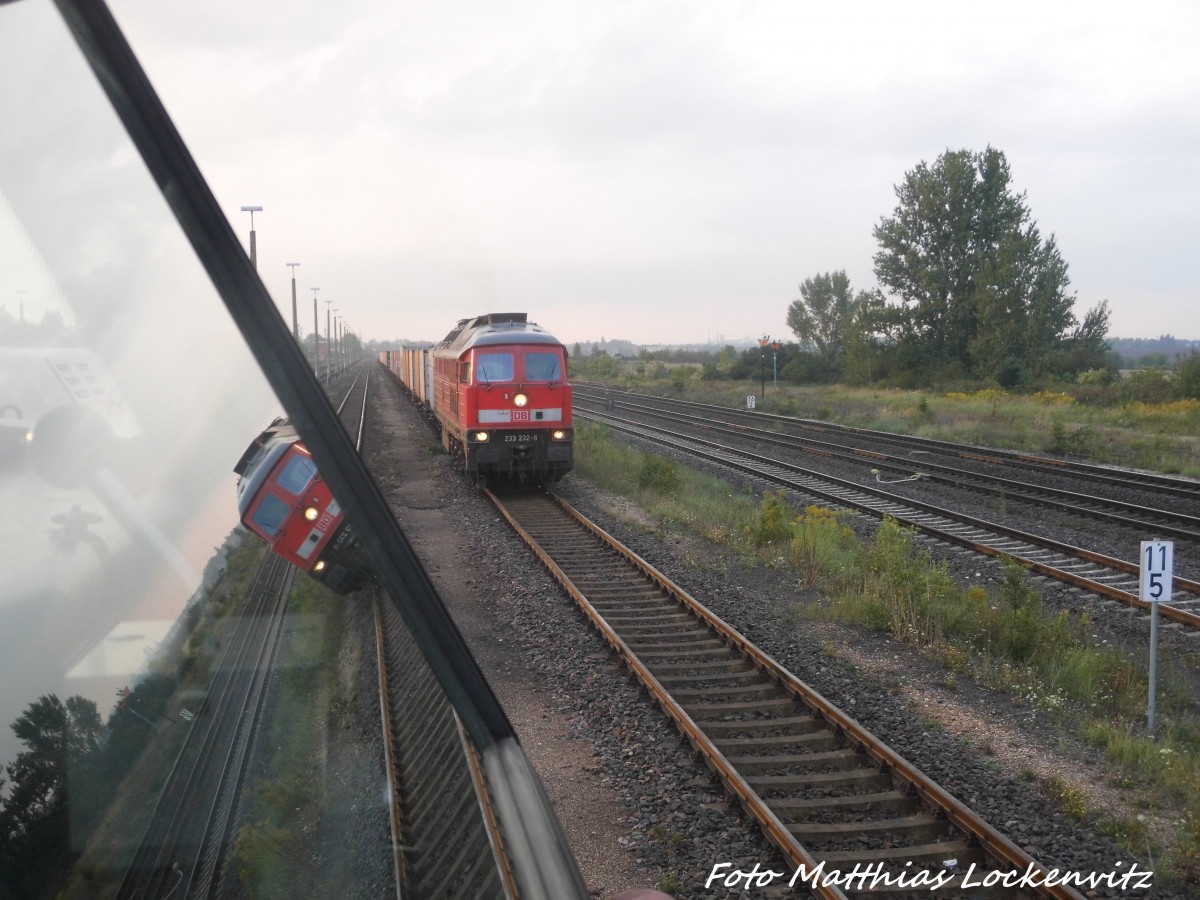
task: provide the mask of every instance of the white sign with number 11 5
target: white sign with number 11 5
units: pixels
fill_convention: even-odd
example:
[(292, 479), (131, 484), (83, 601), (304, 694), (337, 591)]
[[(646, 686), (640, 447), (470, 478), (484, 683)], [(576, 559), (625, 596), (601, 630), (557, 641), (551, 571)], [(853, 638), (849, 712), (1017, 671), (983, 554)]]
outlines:
[(1141, 541), (1140, 574), (1140, 597), (1145, 603), (1170, 602), (1172, 594), (1173, 564), (1173, 542)]

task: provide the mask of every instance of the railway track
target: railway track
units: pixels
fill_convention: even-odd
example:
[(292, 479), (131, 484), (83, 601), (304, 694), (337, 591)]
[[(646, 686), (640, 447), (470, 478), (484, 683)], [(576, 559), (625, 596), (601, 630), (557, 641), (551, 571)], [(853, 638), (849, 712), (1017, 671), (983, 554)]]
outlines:
[(826, 438), (857, 439), (919, 451), (942, 454), (990, 466), (1000, 465), (1048, 474), (1082, 477), (1091, 483), (1166, 494), (1176, 500), (1200, 501), (1200, 481), (1157, 473), (1121, 470), (1101, 465), (1022, 452), (999, 450), (770, 413), (759, 410), (751, 412), (723, 406), (616, 390), (609, 386), (573, 384), (576, 397), (607, 404), (611, 400), (618, 405), (637, 406), (658, 411), (688, 409), (700, 414), (705, 421), (733, 425), (759, 426), (766, 422), (821, 435)]
[[(387, 598), (372, 588), (369, 595), (374, 609), (380, 707), (388, 784), (393, 866), (397, 898), (500, 898), (517, 896), (515, 882), (477, 755), (408, 628)], [(362, 451), (372, 365), (363, 364), (336, 410), (354, 435), (356, 451)]]
[(391, 604), (374, 599), (384, 736), (391, 797), (391, 823), (398, 898), (502, 898), (519, 896), (485, 776), (469, 739), (421, 655), (420, 649)]
[[(576, 411), (577, 419), (602, 423), (613, 429), (785, 487), (821, 501), (881, 517), (890, 516), (902, 524), (930, 536), (994, 558), (1011, 560), (1036, 573), (1143, 611), (1151, 606), (1139, 598), (1137, 564), (899, 495), (892, 492), (846, 480), (705, 439), (683, 436), (668, 429), (627, 420), (612, 414)], [(1166, 620), (1200, 634), (1200, 582), (1177, 576), (1171, 603), (1159, 603), (1160, 613)]]
[[(878, 481), (885, 483), (882, 472), (890, 472), (894, 482), (929, 481), (984, 494), (1004, 503), (1020, 503), (1051, 509), (1083, 519), (1089, 527), (1101, 521), (1109, 526), (1129, 530), (1140, 536), (1152, 535), (1157, 539), (1169, 538), (1196, 543), (1200, 541), (1200, 516), (1046, 485), (1035, 484), (989, 472), (977, 472), (936, 462), (920, 449), (920, 456), (898, 455), (827, 440), (787, 434), (745, 423), (737, 416), (720, 418), (677, 411), (671, 406), (660, 407), (630, 400), (613, 400), (610, 406), (638, 415), (652, 416), (655, 422), (671, 422), (703, 432), (872, 468)], [(596, 410), (610, 407), (608, 399), (592, 394), (584, 394), (575, 401), (589, 404)], [(959, 449), (964, 458), (980, 459), (980, 453)], [(1009, 461), (996, 456), (988, 462), (1007, 465)]]
[(253, 741), (263, 710), (274, 659), (280, 643), (286, 607), (295, 570), (281, 558), (267, 553), (259, 565), (242, 613), (227, 620), (232, 624), (225, 636), (222, 654), (215, 662), (204, 713), (190, 730), (165, 782), (139, 846), (115, 896), (120, 898), (215, 896), (219, 885), (221, 864), (237, 814), (238, 799), (252, 755)]
[[(811, 872), (873, 865), (894, 884), (920, 870), (940, 879), (944, 891), (964, 890), (1007, 872), (1044, 872), (1036, 861), (811, 688), (800, 681), (660, 573), (560, 499), (547, 495), (504, 495), (488, 491), (488, 495), (721, 780), (729, 794), (750, 814), (793, 866)], [(1036, 892), (1045, 896), (1080, 897), (1072, 888), (1054, 887)], [(816, 893), (827, 898), (845, 896), (836, 888), (818, 887)], [(988, 896), (1021, 896), (999, 891)]]
[[(420, 645), (388, 597), (372, 587), (370, 597), (374, 610), (378, 676), (396, 895), (401, 900), (451, 900), (455, 898), (503, 898), (560, 896), (538, 892), (529, 880), (527, 859), (525, 881), (522, 885), (498, 807), (506, 798), (497, 796), (483, 760), (426, 661)], [(355, 445), (361, 454), (371, 366), (364, 366), (339, 407), (359, 410)], [(577, 895), (573, 891), (560, 894), (564, 897)]]

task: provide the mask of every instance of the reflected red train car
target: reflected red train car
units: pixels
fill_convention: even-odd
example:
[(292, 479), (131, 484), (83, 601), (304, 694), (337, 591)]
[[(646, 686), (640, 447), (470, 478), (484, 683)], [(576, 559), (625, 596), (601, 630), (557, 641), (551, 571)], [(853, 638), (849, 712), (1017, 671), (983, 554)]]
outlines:
[(237, 488), (239, 515), (245, 526), (268, 541), (275, 552), (329, 587), (342, 593), (350, 593), (364, 585), (368, 571), (357, 547), (351, 526), (294, 429), (286, 419), (276, 419), (248, 448), (233, 470), (239, 477)]
[(569, 472), (573, 464), (572, 389), (567, 380), (567, 353), (564, 345), (521, 313), (493, 313), (459, 321), (451, 332), (434, 347), (409, 346), (383, 354), (382, 362), (437, 419), (444, 447), (463, 461), (465, 471), (478, 478), (510, 478), (524, 481), (553, 482)]

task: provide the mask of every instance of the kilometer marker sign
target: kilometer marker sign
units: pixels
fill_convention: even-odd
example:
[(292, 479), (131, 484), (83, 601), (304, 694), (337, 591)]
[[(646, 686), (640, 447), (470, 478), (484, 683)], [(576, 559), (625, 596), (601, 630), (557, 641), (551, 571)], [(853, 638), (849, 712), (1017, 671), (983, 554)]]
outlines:
[(1173, 542), (1141, 541), (1140, 596), (1144, 602), (1153, 603), (1170, 601), (1172, 594), (1173, 568)]
[(1151, 605), (1151, 623), (1149, 673), (1149, 699), (1147, 725), (1149, 733), (1153, 735), (1155, 728), (1158, 636), (1159, 603), (1171, 601), (1173, 584), (1173, 542), (1155, 541), (1142, 541), (1140, 547), (1140, 598)]

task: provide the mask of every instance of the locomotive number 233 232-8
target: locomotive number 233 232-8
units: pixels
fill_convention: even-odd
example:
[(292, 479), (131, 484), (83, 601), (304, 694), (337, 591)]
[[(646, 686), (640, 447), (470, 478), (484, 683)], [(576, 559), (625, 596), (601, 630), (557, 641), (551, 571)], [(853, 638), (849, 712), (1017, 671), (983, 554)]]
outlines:
[(511, 433), (503, 435), (503, 442), (508, 443), (512, 442), (525, 443), (531, 443), (536, 442), (537, 438), (535, 434), (523, 433)]

